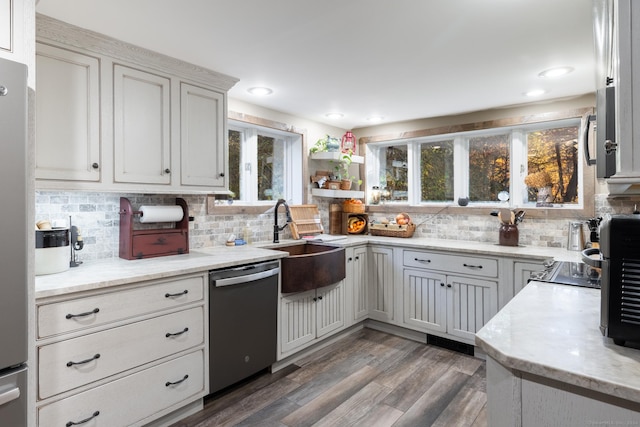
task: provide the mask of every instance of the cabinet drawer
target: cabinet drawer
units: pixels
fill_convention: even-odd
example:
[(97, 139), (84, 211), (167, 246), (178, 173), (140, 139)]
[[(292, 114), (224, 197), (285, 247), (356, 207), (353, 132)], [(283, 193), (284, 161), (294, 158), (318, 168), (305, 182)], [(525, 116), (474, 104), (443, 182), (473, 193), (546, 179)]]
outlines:
[(153, 283), (147, 286), (100, 295), (80, 298), (62, 302), (40, 305), (37, 310), (38, 338), (42, 338), (96, 326), (190, 303), (203, 300), (204, 292), (207, 276), (201, 275), (181, 278), (169, 281)]
[(204, 339), (204, 307), (196, 307), (191, 309), (154, 318), (44, 346), (38, 348), (38, 398), (43, 399), (57, 394), (161, 358), (203, 343)]
[(475, 257), (445, 254), (421, 251), (404, 250), (403, 255), (403, 265), (407, 267), (421, 268), (461, 274), (467, 274), (475, 276), (493, 277), (497, 277), (498, 273), (498, 263), (497, 259)]
[[(86, 425), (97, 426), (110, 426), (141, 425), (141, 421), (162, 410), (180, 402), (201, 397), (205, 394), (204, 371), (204, 352), (200, 350), (170, 361), (166, 362), (112, 382), (44, 406), (38, 409), (38, 427), (65, 426), (69, 422), (79, 423), (97, 413), (94, 422)], [(172, 382), (183, 381), (177, 384), (166, 384)]]

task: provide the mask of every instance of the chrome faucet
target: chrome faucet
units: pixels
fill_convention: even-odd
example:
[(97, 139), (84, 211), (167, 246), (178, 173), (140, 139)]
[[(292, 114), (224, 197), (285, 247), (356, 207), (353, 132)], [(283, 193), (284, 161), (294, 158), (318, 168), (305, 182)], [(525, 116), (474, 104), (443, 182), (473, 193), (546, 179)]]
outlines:
[[(279, 243), (279, 232), (283, 230), (292, 220), (289, 207), (284, 199), (279, 199), (276, 204), (274, 210), (274, 234), (273, 243)], [(278, 224), (278, 209), (280, 205), (284, 205), (286, 213), (286, 222), (283, 226), (279, 227)]]

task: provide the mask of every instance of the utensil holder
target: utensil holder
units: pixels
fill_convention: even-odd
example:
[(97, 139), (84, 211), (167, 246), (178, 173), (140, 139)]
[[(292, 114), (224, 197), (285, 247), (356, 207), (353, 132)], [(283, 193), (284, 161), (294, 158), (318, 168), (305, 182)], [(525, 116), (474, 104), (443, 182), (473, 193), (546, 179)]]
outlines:
[(501, 224), (499, 231), (499, 245), (508, 246), (518, 246), (519, 242), (519, 231), (517, 225), (513, 224)]

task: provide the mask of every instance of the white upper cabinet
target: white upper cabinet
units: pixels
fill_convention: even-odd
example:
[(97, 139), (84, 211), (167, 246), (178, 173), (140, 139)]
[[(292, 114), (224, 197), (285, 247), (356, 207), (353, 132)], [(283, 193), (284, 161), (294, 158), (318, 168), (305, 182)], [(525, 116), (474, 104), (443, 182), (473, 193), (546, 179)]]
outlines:
[(0, 0), (0, 49), (7, 51), (11, 51), (12, 45), (12, 0)]
[(193, 193), (226, 193), (228, 188), (226, 123), (227, 113), (227, 92), (238, 80), (234, 78), (70, 25), (42, 15), (36, 15), (36, 33), (38, 40), (38, 68), (36, 85), (37, 111), (36, 158), (36, 189), (139, 192), (186, 194)]
[(7, 0), (0, 0), (0, 57), (31, 66), (33, 65), (33, 46), (32, 31), (33, 19), (32, 17), (35, 13), (35, 1)]
[(170, 90), (170, 79), (142, 71), (115, 64), (114, 71), (114, 179), (117, 183), (171, 184)]
[(99, 81), (99, 59), (68, 50), (37, 43), (36, 61), (37, 83), (36, 112), (36, 179), (56, 180), (100, 181), (100, 114)]
[(181, 151), (181, 183), (185, 185), (206, 186), (223, 189), (227, 187), (227, 174), (225, 170), (226, 164), (225, 125), (224, 121), (225, 113), (224, 97), (222, 93), (182, 83), (181, 88)]
[(600, 58), (599, 69), (604, 68), (613, 74), (616, 98), (615, 102), (617, 157), (617, 173), (607, 180), (610, 194), (640, 194), (640, 54), (637, 43), (640, 36), (640, 2), (632, 0), (601, 0), (595, 4), (602, 3), (607, 7), (600, 8), (609, 15), (602, 17), (612, 35), (604, 49), (604, 59)]

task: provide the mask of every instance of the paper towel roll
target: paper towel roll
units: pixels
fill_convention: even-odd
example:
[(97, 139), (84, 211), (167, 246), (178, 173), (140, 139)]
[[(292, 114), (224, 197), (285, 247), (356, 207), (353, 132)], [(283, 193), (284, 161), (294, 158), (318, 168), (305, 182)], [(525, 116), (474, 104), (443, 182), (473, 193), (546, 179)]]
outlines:
[(183, 217), (183, 211), (181, 206), (175, 205), (177, 206), (142, 206), (138, 209), (141, 213), (140, 220), (141, 223), (161, 222), (174, 222), (181, 221)]

